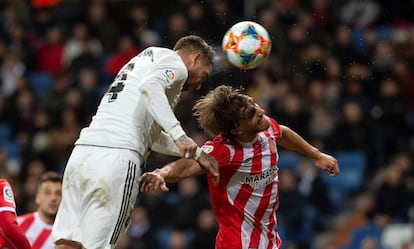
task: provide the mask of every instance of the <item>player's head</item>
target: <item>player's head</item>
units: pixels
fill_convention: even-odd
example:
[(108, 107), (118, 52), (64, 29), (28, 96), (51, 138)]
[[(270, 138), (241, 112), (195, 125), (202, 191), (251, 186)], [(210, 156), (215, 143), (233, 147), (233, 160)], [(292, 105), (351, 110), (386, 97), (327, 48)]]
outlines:
[(188, 72), (188, 78), (182, 90), (195, 90), (200, 88), (204, 80), (208, 77), (212, 70), (213, 66), (213, 50), (203, 39), (198, 36), (194, 35), (190, 35), (181, 38), (177, 41), (173, 49), (175, 51), (180, 55), (184, 62), (187, 68)]
[(237, 137), (235, 138), (255, 136), (260, 131), (267, 129), (270, 124), (268, 117), (264, 115), (264, 111), (260, 106), (256, 104), (252, 98), (242, 93), (240, 89), (235, 89), (229, 86), (223, 86), (218, 87), (211, 91), (205, 96), (196, 102), (195, 106), (193, 107), (194, 115), (197, 116), (198, 121), (201, 128), (214, 136), (220, 134), (230, 137)]
[(36, 195), (35, 201), (38, 206), (38, 211), (40, 215), (49, 220), (54, 220), (62, 197), (62, 175), (58, 173), (54, 172), (47, 172), (42, 175), (39, 183)]

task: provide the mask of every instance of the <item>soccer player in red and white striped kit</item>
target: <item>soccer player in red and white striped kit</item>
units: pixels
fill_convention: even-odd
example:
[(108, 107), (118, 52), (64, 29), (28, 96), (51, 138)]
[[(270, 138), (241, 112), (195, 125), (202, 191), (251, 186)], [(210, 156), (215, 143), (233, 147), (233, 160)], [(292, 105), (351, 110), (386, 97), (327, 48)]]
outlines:
[[(208, 176), (209, 189), (213, 210), (219, 225), (219, 229), (216, 239), (216, 249), (281, 249), (281, 241), (277, 231), (277, 220), (276, 213), (279, 202), (278, 150), (276, 145), (280, 145), (290, 150), (296, 151), (312, 159), (317, 168), (328, 172), (330, 176), (336, 176), (339, 172), (337, 160), (333, 157), (320, 151), (306, 141), (295, 132), (286, 126), (279, 125), (277, 121), (265, 115), (264, 110), (249, 97), (239, 90), (226, 86), (219, 86), (197, 102), (193, 109), (201, 128), (214, 136), (213, 141), (207, 141), (201, 149), (208, 153), (218, 161), (221, 178), (217, 187), (213, 186), (210, 173)], [(152, 172), (146, 173), (141, 176), (142, 185), (141, 191), (153, 191), (160, 188), (164, 191), (168, 191), (165, 181), (170, 182), (175, 182), (186, 177), (195, 176), (206, 171), (193, 159), (180, 159)]]
[(33, 249), (54, 249), (54, 242), (51, 235), (52, 227), (53, 226), (62, 196), (62, 175), (56, 172), (49, 171), (43, 174), (39, 182), (35, 198), (35, 202), (37, 206), (37, 211), (23, 215), (18, 217), (17, 220), (29, 241)]

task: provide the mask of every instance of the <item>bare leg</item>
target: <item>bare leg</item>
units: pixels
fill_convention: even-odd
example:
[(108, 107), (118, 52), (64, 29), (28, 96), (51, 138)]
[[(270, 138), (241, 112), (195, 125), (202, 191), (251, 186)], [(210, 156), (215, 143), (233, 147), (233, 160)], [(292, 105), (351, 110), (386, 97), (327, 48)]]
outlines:
[(84, 247), (78, 242), (74, 241), (70, 241), (61, 239), (55, 242), (55, 249), (83, 249)]

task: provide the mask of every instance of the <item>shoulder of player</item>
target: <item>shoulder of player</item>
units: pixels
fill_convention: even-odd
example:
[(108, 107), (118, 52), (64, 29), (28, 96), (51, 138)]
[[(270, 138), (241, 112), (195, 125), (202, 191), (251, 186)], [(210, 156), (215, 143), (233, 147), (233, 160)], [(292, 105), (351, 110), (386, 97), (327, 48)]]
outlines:
[(18, 222), (20, 223), (22, 221), (29, 219), (34, 219), (35, 215), (35, 212), (30, 212), (32, 213), (29, 213), (17, 216)]
[(3, 187), (5, 185), (9, 186), (10, 185), (8, 181), (6, 179), (2, 178), (0, 178), (0, 187)]

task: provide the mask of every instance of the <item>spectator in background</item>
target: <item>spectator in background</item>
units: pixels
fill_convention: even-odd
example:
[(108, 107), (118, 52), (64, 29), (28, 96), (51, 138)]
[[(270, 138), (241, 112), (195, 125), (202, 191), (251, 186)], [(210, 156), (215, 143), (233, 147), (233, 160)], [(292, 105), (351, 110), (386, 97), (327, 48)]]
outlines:
[(383, 79), (379, 84), (379, 91), (375, 102), (371, 110), (371, 114), (375, 123), (377, 128), (375, 131), (378, 150), (379, 163), (383, 164), (389, 158), (398, 151), (402, 150), (408, 146), (404, 141), (404, 137), (409, 135), (405, 128), (404, 112), (405, 108), (404, 101), (399, 82), (394, 78)]
[(376, 205), (373, 211), (373, 215), (382, 215), (387, 217), (392, 222), (398, 222), (407, 223), (409, 220), (409, 209), (414, 206), (414, 192), (408, 188), (405, 182), (404, 172), (400, 165), (396, 164), (390, 164), (386, 170), (386, 177), (383, 178), (383, 182), (375, 191), (375, 201)]
[(18, 216), (17, 220), (33, 248), (52, 249), (54, 248), (54, 243), (51, 236), (51, 232), (62, 195), (62, 175), (55, 172), (45, 172), (40, 179), (35, 198), (35, 202), (37, 206), (37, 211), (23, 215)]
[(188, 249), (189, 247), (189, 243), (185, 233), (179, 230), (174, 230), (169, 233), (167, 249)]
[[(332, 135), (329, 141), (328, 147), (338, 151), (345, 151), (360, 150), (371, 158), (374, 158), (375, 149), (373, 129), (369, 120), (363, 113), (361, 106), (356, 102), (350, 101), (344, 104), (342, 113), (339, 117)], [(376, 171), (377, 164), (371, 161), (368, 166), (369, 168), (367, 173), (371, 174)]]
[(46, 36), (44, 40), (37, 46), (36, 52), (36, 56), (37, 60), (36, 59), (37, 70), (41, 72), (56, 75), (54, 74), (62, 73), (65, 69), (63, 62), (64, 41), (63, 32), (59, 26), (52, 26), (47, 28)]
[(14, 53), (18, 54), (27, 69), (35, 69), (35, 57), (34, 52), (35, 42), (33, 38), (31, 38), (26, 27), (25, 27), (23, 23), (17, 23), (11, 31), (8, 43), (9, 50)]
[(132, 212), (131, 217), (131, 224), (129, 230), (128, 228), (127, 236), (129, 236), (132, 247), (136, 249), (155, 249), (159, 248), (158, 243), (156, 239), (156, 231), (153, 225), (149, 219), (148, 211), (145, 207), (141, 206), (136, 206)]
[(166, 32), (164, 36), (163, 35), (164, 39), (163, 43), (168, 47), (172, 47), (176, 42), (179, 38), (190, 33), (189, 26), (189, 22), (186, 17), (184, 13), (180, 12), (175, 12), (170, 15), (168, 19), (168, 24)]
[(218, 228), (217, 222), (214, 215), (213, 211), (209, 208), (205, 208), (200, 211), (197, 217), (197, 224), (192, 241), (191, 246), (192, 249), (210, 249), (215, 248), (215, 241)]
[(30, 249), (31, 247), (24, 233), (17, 223), (16, 218), (16, 206), (12, 189), (10, 185), (6, 179), (0, 179), (0, 248), (19, 249)]
[[(280, 101), (272, 101), (269, 106), (269, 112), (271, 116), (277, 117), (280, 122), (291, 128), (301, 134), (305, 137), (308, 137), (308, 128), (306, 127), (309, 122), (309, 113), (305, 108), (303, 99), (295, 93), (290, 92)], [(276, 104), (282, 105), (278, 108)]]
[(72, 27), (72, 32), (70, 37), (65, 40), (64, 50), (62, 55), (63, 65), (67, 68), (72, 64), (73, 60), (81, 55), (86, 48), (94, 55), (97, 57), (102, 54), (102, 46), (99, 40), (90, 36), (89, 27), (83, 22), (76, 22)]
[(188, 230), (197, 226), (197, 217), (199, 213), (204, 207), (208, 206), (207, 197), (201, 190), (199, 183), (195, 177), (183, 179), (178, 185), (178, 202), (175, 207), (174, 216), (174, 227), (178, 229), (183, 231)]
[(23, 185), (25, 197), (19, 205), (19, 214), (29, 212), (33, 212), (37, 209), (37, 205), (35, 199), (36, 194), (38, 191), (38, 186), (42, 176), (48, 169), (43, 161), (34, 159), (28, 162), (24, 165), (24, 169), (22, 173), (21, 173), (23, 181)]
[(175, 209), (176, 200), (172, 203), (168, 199), (165, 193), (161, 191), (156, 191), (152, 192), (146, 192), (142, 193), (138, 199), (137, 205), (142, 206), (147, 210), (152, 210), (148, 213), (150, 224), (155, 227), (162, 227), (169, 226), (173, 225), (173, 218), (170, 216), (172, 215), (164, 216), (158, 214), (168, 214)]
[(280, 226), (281, 239), (283, 240), (286, 246), (297, 244), (304, 244), (303, 238), (304, 239), (310, 236), (303, 234), (304, 230), (302, 230), (305, 222), (305, 208), (306, 200), (304, 196), (299, 192), (298, 185), (298, 181), (296, 176), (294, 172), (290, 170), (281, 170), (279, 174), (280, 188), (279, 195), (280, 203), (278, 209), (278, 226)]
[(103, 1), (92, 1), (88, 7), (87, 12), (87, 23), (92, 36), (98, 39), (102, 44), (104, 54), (108, 54), (116, 50), (117, 44), (117, 40), (120, 35), (119, 29), (115, 21), (108, 15), (106, 3)]
[(325, 229), (331, 217), (335, 214), (329, 194), (327, 185), (322, 178), (321, 174), (316, 169), (310, 160), (303, 158), (299, 162), (297, 170), (298, 178), (297, 188), (299, 192), (304, 199), (304, 208), (302, 214), (304, 218), (301, 222), (302, 225), (299, 238), (303, 244), (310, 245), (316, 233)]
[(56, 127), (60, 120), (60, 115), (61, 111), (64, 107), (65, 96), (71, 87), (73, 83), (73, 79), (72, 79), (70, 74), (66, 72), (63, 72), (53, 76), (53, 85), (51, 89), (44, 92), (43, 97), (39, 101), (39, 106), (46, 111), (51, 118), (51, 123), (53, 127)]
[(17, 85), (17, 81), (22, 77), (23, 77), (26, 71), (26, 66), (22, 60), (17, 52), (9, 52), (4, 55), (1, 65), (0, 70), (1, 91), (0, 96), (4, 97), (8, 97), (14, 94)]
[(127, 62), (138, 54), (140, 50), (137, 46), (132, 36), (128, 35), (123, 35), (118, 38), (117, 48), (114, 52), (109, 55), (105, 64), (105, 71), (106, 75), (112, 78), (116, 76), (119, 71)]
[(13, 126), (13, 138), (23, 144), (30, 142), (33, 134), (33, 129), (34, 117), (36, 108), (36, 104), (34, 96), (32, 91), (28, 89), (21, 89), (16, 95), (15, 103), (11, 103), (11, 105), (7, 111), (6, 117)]

